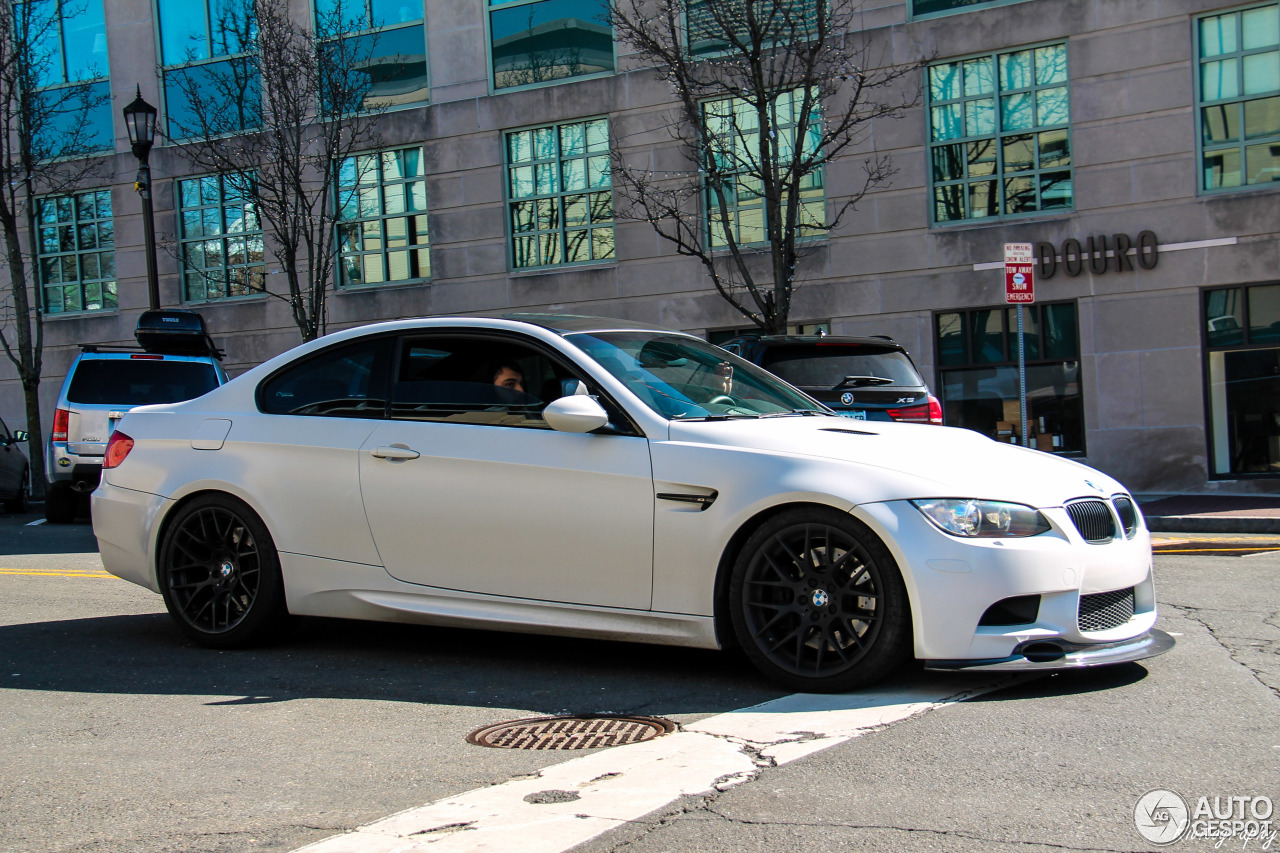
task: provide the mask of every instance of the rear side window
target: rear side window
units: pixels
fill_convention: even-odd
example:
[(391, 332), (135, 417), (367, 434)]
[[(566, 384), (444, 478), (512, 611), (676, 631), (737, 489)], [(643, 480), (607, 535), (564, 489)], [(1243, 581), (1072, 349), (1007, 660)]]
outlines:
[(791, 347), (768, 347), (764, 354), (762, 366), (779, 377), (798, 387), (832, 389), (853, 384), (851, 377), (873, 377), (891, 380), (887, 382), (867, 383), (882, 386), (923, 386), (924, 382), (905, 353), (895, 349), (834, 344), (817, 344)]
[(356, 418), (382, 418), (385, 411), (386, 364), (392, 340), (384, 337), (333, 348), (287, 368), (268, 379), (261, 388), (259, 396), (260, 407), (265, 413)]
[(218, 386), (217, 372), (211, 363), (149, 359), (87, 359), (80, 361), (75, 370), (67, 395), (69, 402), (90, 405), (141, 405), (178, 402), (196, 398)]

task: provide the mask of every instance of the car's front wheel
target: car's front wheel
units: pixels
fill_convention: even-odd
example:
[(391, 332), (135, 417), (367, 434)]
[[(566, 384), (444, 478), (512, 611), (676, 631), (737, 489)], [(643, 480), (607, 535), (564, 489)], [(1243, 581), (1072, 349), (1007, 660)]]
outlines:
[(748, 657), (764, 674), (789, 688), (806, 692), (842, 692), (865, 686), (888, 675), (903, 664), (911, 654), (912, 635), (909, 605), (905, 587), (893, 557), (871, 530), (848, 515), (832, 509), (807, 507), (786, 511), (765, 522), (748, 539), (735, 563), (729, 589), (734, 631)]
[(158, 577), (166, 607), (182, 633), (197, 643), (213, 648), (234, 648), (257, 644), (275, 638), (286, 626), (289, 620), (277, 550), (262, 520), (244, 503), (227, 495), (210, 494), (182, 506), (166, 529), (159, 553)]

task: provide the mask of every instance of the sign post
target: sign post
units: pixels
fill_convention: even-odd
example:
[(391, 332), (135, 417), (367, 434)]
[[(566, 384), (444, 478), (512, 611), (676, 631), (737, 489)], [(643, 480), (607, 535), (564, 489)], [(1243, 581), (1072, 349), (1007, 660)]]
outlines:
[(1005, 292), (1006, 304), (1017, 304), (1017, 334), (1021, 443), (1025, 447), (1029, 446), (1029, 433), (1027, 415), (1024, 321), (1024, 305), (1034, 303), (1034, 257), (1032, 243), (1005, 243), (1004, 248)]

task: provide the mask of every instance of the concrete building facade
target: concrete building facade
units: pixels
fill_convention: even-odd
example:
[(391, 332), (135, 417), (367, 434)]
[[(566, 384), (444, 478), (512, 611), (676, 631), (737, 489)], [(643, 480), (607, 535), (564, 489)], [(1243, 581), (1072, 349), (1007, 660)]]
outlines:
[[(858, 21), (877, 54), (892, 62), (928, 61), (920, 76), (921, 104), (898, 119), (876, 121), (864, 150), (828, 164), (822, 179), (829, 208), (853, 191), (866, 154), (888, 154), (899, 171), (806, 257), (790, 321), (839, 334), (890, 334), (909, 349), (943, 402), (948, 422), (999, 435), (1017, 415), (1013, 314), (1004, 310), (1003, 244), (1032, 243), (1039, 258), (1036, 305), (1027, 309), (1030, 430), (1041, 449), (1081, 458), (1143, 492), (1280, 493), (1280, 27), (1276, 2), (1226, 5), (1208, 0), (866, 0)], [(379, 119), (383, 150), (416, 151), (414, 169), (425, 189), (428, 251), (412, 276), (391, 273), (392, 255), (372, 259), (385, 283), (338, 282), (330, 301), (330, 329), (397, 317), (484, 311), (560, 311), (640, 320), (711, 336), (747, 325), (714, 291), (697, 261), (676, 256), (645, 222), (609, 221), (595, 253), (571, 263), (524, 263), (517, 247), (516, 132), (604, 121), (627, 161), (688, 170), (665, 129), (674, 102), (668, 86), (630, 60), (622, 43), (602, 59), (596, 27), (589, 70), (533, 85), (512, 77), (505, 27), (513, 2), (426, 0), (421, 15), (426, 79), (417, 101), (401, 102)], [(132, 184), (136, 168), (120, 113), (137, 88), (166, 115), (165, 0), (106, 0), (102, 25), (112, 99), (109, 177), (84, 190), (110, 191), (116, 302), (86, 310), (86, 295), (46, 311), (45, 419), (80, 342), (128, 342), (147, 297), (141, 204)], [(235, 374), (300, 342), (285, 303), (267, 294), (191, 299), (182, 182), (194, 176), (179, 152), (161, 143), (152, 154), (162, 304), (200, 309)], [(540, 14), (556, 21), (603, 7), (597, 0), (514, 0), (531, 33)], [(11, 425), (22, 421), (21, 393), (9, 365), (1, 364), (0, 409)], [(263, 263), (268, 291), (282, 287), (268, 253)], [(596, 192), (616, 192), (604, 174), (587, 181)], [(300, 18), (315, 14), (307, 0), (294, 0)]]

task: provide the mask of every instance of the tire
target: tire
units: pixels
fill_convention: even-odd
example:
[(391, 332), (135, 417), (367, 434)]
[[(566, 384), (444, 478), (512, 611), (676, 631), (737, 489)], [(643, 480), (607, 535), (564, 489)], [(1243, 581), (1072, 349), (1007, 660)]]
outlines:
[(13, 514), (26, 514), (29, 510), (30, 475), (29, 468), (24, 467), (20, 479), (19, 491), (14, 498), (4, 502), (4, 507), (7, 512)]
[(45, 516), (48, 523), (55, 524), (67, 524), (75, 521), (77, 502), (77, 496), (71, 489), (70, 484), (64, 481), (60, 481), (49, 484), (45, 500)]
[(872, 684), (900, 668), (911, 655), (913, 638), (908, 597), (898, 567), (886, 547), (868, 528), (845, 513), (824, 507), (790, 509), (767, 521), (748, 538), (733, 567), (729, 590), (731, 617), (737, 638), (751, 662), (772, 680), (792, 690), (827, 693), (844, 692)]
[(218, 649), (241, 648), (265, 643), (277, 638), (290, 624), (278, 554), (263, 522), (245, 503), (226, 495), (213, 494), (200, 497), (181, 507), (167, 525), (159, 552), (158, 579), (166, 607), (180, 631), (197, 644)]

